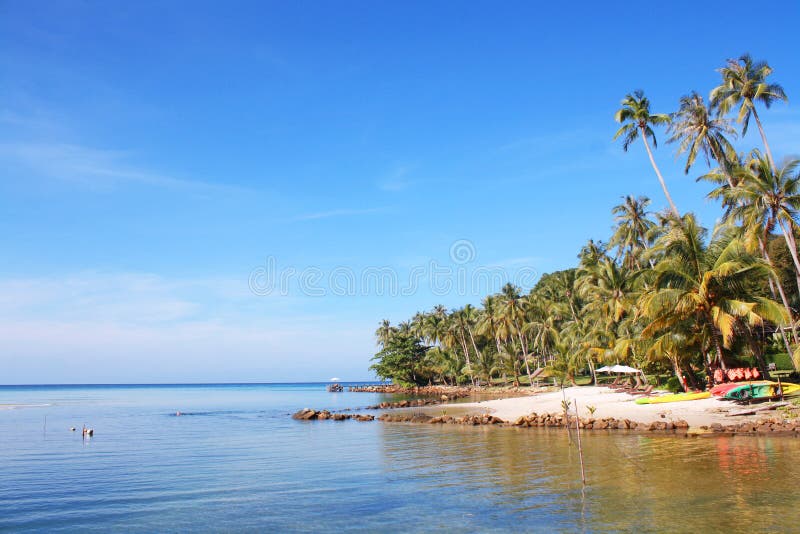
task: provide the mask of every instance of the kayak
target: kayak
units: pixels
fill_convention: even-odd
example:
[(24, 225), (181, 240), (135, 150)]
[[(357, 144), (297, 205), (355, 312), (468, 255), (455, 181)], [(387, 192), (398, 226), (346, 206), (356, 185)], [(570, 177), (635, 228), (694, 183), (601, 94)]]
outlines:
[(708, 398), (711, 396), (711, 392), (705, 391), (706, 392), (684, 393), (653, 397), (645, 397), (635, 400), (636, 404), (649, 404), (666, 403), (696, 400)]
[(726, 383), (717, 385), (711, 388), (710, 391), (713, 396), (723, 396), (730, 391), (736, 388), (746, 385), (750, 384), (757, 385), (762, 385), (769, 384), (769, 381), (759, 381), (757, 382), (751, 382), (746, 384), (741, 382), (737, 383)]
[(783, 396), (795, 396), (800, 395), (800, 385), (791, 383), (786, 383), (780, 384), (776, 382), (744, 384), (730, 390), (723, 395), (726, 399), (742, 401), (747, 400), (765, 400), (781, 396), (781, 387), (783, 390)]

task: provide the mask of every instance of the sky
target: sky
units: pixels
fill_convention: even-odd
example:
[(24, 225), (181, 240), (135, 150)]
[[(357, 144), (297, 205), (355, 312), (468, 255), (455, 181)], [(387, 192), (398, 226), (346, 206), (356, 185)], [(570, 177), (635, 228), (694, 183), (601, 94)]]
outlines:
[[(800, 153), (800, 108), (792, 100), (800, 91), (800, 57), (795, 39), (800, 3), (779, 2), (762, 11), (745, 2), (582, 3), (390, 1), (207, 2), (0, 1), (0, 383), (263, 382), (374, 378), (367, 368), (376, 349), (373, 332), (383, 317), (396, 323), (440, 303), (450, 308), (474, 303), (509, 280), (528, 290), (541, 274), (575, 265), (577, 252), (588, 239), (608, 239), (613, 222), (610, 210), (625, 194), (649, 196), (656, 211), (666, 204), (641, 143), (626, 152), (613, 140), (615, 112), (623, 95), (641, 87), (652, 101), (652, 112), (674, 112), (679, 98), (693, 89), (705, 95), (718, 83), (717, 67), (745, 52), (769, 62), (791, 101), (760, 112), (776, 160)], [(706, 170), (702, 161), (687, 175), (663, 131), (655, 155), (679, 210), (694, 212), (710, 227), (721, 213), (705, 196), (710, 187), (694, 179)], [(754, 125), (739, 147), (760, 146)]]

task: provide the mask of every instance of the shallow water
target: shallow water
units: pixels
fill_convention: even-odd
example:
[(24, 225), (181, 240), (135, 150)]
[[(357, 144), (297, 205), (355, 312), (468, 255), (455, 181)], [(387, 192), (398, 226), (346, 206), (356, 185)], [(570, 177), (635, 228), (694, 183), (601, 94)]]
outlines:
[[(799, 474), (800, 440), (784, 437), (732, 437), (684, 438), (617, 433), (583, 434), (588, 487), (582, 489), (577, 452), (564, 429), (527, 429), (291, 420), (289, 414), (303, 407), (338, 409), (374, 404), (388, 397), (364, 393), (327, 393), (322, 385), (293, 385), (25, 388), (0, 388), (0, 404), (27, 404), (16, 409), (0, 408), (0, 529), (20, 530), (251, 531), (389, 530), (410, 532), (438, 530), (507, 531), (561, 530), (576, 531), (635, 530), (641, 531), (790, 530), (800, 518), (792, 483)], [(95, 429), (95, 437), (83, 441), (79, 429), (85, 423)]]

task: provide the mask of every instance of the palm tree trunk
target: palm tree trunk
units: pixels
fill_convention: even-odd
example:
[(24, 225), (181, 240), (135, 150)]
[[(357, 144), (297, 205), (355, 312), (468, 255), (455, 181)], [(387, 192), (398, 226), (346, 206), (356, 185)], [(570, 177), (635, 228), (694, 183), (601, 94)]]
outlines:
[(529, 387), (533, 387), (533, 384), (530, 370), (527, 358), (527, 344), (524, 342), (523, 337), (521, 330), (518, 325), (516, 319), (514, 323), (517, 331), (520, 342), (527, 375), (529, 379)]
[[(769, 278), (772, 295), (774, 300), (776, 288), (789, 317), (789, 324), (792, 331), (793, 341), (796, 345), (798, 342), (798, 336), (793, 318), (793, 314), (780, 279), (774, 271)], [(763, 239), (759, 237), (759, 247), (768, 265), (774, 270), (774, 266), (767, 250)], [(789, 343), (784, 330), (781, 327), (780, 332), (789, 355), (792, 352), (790, 348)]]
[(469, 354), (469, 350), (464, 335), (463, 330), (460, 330), (459, 333), (460, 340), (465, 356), (465, 361), (467, 366), (469, 370), (470, 381), (474, 387), (475, 384), (474, 377), (471, 365)]
[(474, 338), (471, 328), (467, 325), (467, 330), (469, 334), (473, 348), (474, 348), (476, 355), (479, 361), (482, 361), (483, 359), (481, 352), (479, 351)]
[(774, 161), (768, 142), (755, 106), (753, 105), (751, 109), (757, 125), (770, 165), (774, 173), (776, 169)]
[(778, 222), (781, 228), (786, 243), (795, 265), (795, 273), (798, 286), (798, 293), (800, 293), (800, 260), (798, 256), (795, 239), (791, 227), (787, 228), (781, 218), (778, 218)]
[(662, 189), (674, 215), (680, 220), (680, 214), (672, 199), (662, 175), (655, 161), (651, 150), (647, 141), (646, 134), (644, 128), (640, 128), (642, 139), (651, 163), (656, 173)]
[(671, 358), (670, 359), (673, 364), (674, 371), (684, 391), (684, 392), (688, 392), (688, 387), (683, 377), (683, 374), (678, 362), (677, 358)]
[(713, 323), (713, 320), (710, 316), (708, 319), (711, 326), (712, 335), (711, 335), (717, 357), (718, 362), (720, 366), (723, 371), (727, 371), (727, 368), (725, 364), (722, 350), (722, 346), (720, 342), (719, 333)]

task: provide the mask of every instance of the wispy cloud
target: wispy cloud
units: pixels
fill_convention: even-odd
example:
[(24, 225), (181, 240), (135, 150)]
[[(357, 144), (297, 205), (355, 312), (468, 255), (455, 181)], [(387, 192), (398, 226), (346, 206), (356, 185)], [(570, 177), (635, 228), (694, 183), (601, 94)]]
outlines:
[(397, 167), (389, 173), (389, 174), (379, 181), (378, 186), (381, 190), (392, 192), (396, 192), (404, 190), (414, 184), (407, 177), (413, 168), (404, 165)]
[(122, 183), (136, 183), (156, 187), (163, 187), (177, 189), (232, 189), (231, 186), (179, 178), (139, 168), (127, 162), (130, 157), (128, 152), (116, 150), (101, 149), (73, 144), (61, 143), (15, 143), (0, 143), (0, 161), (10, 164), (20, 165), (40, 175), (96, 188), (103, 188)]
[(146, 273), (109, 273), (85, 272), (64, 275), (0, 279), (0, 368), (4, 369), (2, 383), (86, 382), (264, 380), (294, 380), (304, 377), (343, 375), (346, 368), (356, 378), (365, 376), (372, 344), (371, 326), (314, 311), (291, 311), (276, 299), (264, 300), (249, 293), (245, 279), (225, 278), (175, 278)]
[(300, 215), (292, 218), (289, 220), (294, 222), (301, 221), (306, 221), (323, 219), (337, 217), (342, 217), (364, 215), (378, 213), (386, 211), (387, 208), (383, 207), (375, 207), (377, 208), (353, 209), (338, 209)]

